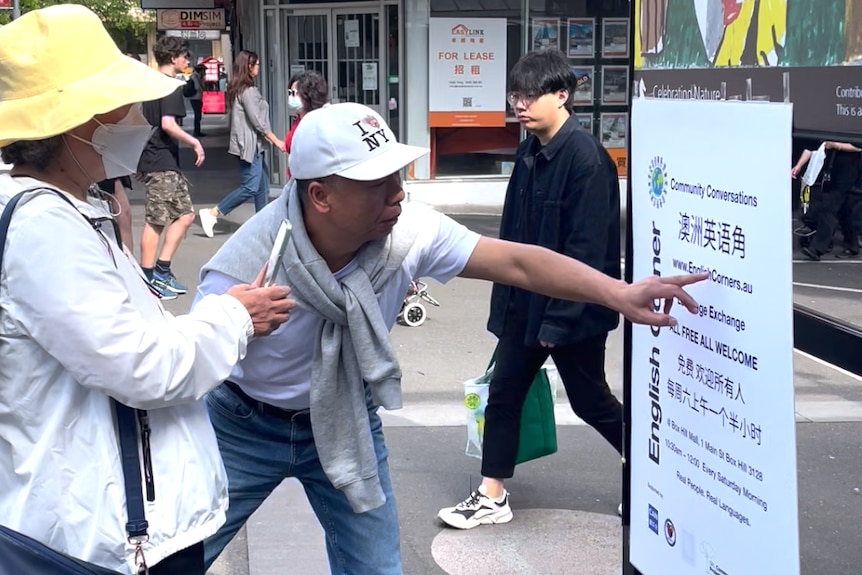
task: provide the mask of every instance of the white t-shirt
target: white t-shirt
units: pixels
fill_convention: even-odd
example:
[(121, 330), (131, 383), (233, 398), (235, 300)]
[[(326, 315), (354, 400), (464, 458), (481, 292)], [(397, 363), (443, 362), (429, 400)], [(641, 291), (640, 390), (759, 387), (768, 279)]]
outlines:
[[(296, 309), (292, 311), (288, 321), (267, 337), (253, 339), (249, 344), (247, 356), (234, 368), (229, 380), (239, 385), (246, 394), (258, 400), (281, 408), (295, 410), (308, 408), (312, 361), (316, 342), (313, 338), (319, 333), (323, 319), (313, 309)], [(411, 280), (429, 277), (443, 284), (462, 272), (481, 236), (437, 211), (427, 210), (428, 216), (415, 219), (421, 222), (415, 243), (406, 256), (399, 271), (395, 273), (377, 294), (384, 320), (390, 328), (394, 325)], [(209, 272), (199, 286), (194, 304), (206, 294), (223, 293), (238, 282), (233, 278), (217, 272)], [(355, 269), (356, 263), (352, 262), (334, 274), (335, 279), (341, 279)]]

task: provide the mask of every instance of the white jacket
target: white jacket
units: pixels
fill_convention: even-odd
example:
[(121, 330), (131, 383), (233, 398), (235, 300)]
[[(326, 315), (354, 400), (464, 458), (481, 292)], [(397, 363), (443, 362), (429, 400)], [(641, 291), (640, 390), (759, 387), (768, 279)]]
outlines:
[[(125, 573), (133, 573), (133, 547), (126, 543), (124, 484), (110, 396), (129, 406), (149, 410), (155, 502), (144, 502), (150, 538), (143, 551), (150, 565), (211, 535), (224, 523), (227, 504), (226, 478), (202, 396), (229, 376), (234, 365), (244, 357), (253, 323), (244, 307), (233, 296), (207, 296), (189, 316), (174, 317), (167, 313), (142, 280), (140, 269), (119, 250), (109, 222), (101, 226), (110, 240), (103, 239), (72, 207), (52, 192), (25, 196), (12, 217), (0, 279), (0, 522), (67, 554)], [(40, 183), (0, 172), (0, 209), (19, 191)], [(106, 217), (104, 209), (72, 199), (81, 212), (91, 217)]]

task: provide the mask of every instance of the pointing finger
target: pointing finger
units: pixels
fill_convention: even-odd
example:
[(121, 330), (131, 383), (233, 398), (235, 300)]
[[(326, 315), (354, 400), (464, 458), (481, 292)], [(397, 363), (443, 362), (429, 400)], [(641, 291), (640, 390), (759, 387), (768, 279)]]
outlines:
[(689, 294), (684, 290), (680, 288), (676, 288), (674, 291), (674, 296), (679, 302), (685, 306), (690, 313), (697, 313), (698, 309), (698, 305), (695, 299)]
[(706, 280), (710, 275), (706, 272), (696, 274), (680, 275), (664, 277), (660, 279), (661, 283), (674, 285), (676, 286), (683, 287)]
[[(661, 285), (661, 289), (657, 290), (655, 298), (676, 299), (687, 308), (689, 312), (696, 313), (698, 309), (698, 305), (694, 298), (690, 295), (678, 285), (671, 281), (666, 282), (662, 280)], [(688, 277), (680, 276), (676, 276), (685, 280)], [(676, 279), (671, 277), (666, 279), (671, 280)], [(670, 310), (666, 307), (665, 312)]]

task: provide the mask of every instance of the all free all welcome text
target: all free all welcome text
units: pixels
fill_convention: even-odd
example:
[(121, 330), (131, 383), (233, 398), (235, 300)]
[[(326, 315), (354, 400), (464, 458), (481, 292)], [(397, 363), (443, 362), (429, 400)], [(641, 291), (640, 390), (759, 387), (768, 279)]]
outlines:
[[(649, 372), (648, 395), (650, 402), (651, 433), (648, 439), (648, 458), (655, 463), (660, 465), (662, 411), (660, 390), (661, 378), (661, 349), (654, 343), (649, 355)], [(757, 367), (757, 357), (717, 341), (714, 345), (710, 337), (705, 346), (719, 354), (739, 363), (756, 371)], [(661, 278), (661, 256), (662, 252), (661, 237), (661, 231), (653, 220), (652, 225), (652, 274)], [(711, 310), (706, 312), (713, 319), (740, 329), (744, 329), (741, 320), (738, 328), (735, 318), (731, 317), (722, 311), (715, 313)], [(704, 345), (693, 331), (689, 330), (685, 337), (699, 344)], [(662, 307), (662, 300), (653, 300), (653, 310), (659, 312)], [(660, 327), (652, 326), (650, 332), (654, 339), (659, 337)], [(714, 278), (715, 271), (710, 273), (714, 282), (723, 278)], [(740, 286), (736, 288), (741, 290), (742, 282), (734, 280)], [(675, 330), (678, 335), (682, 335), (679, 330)], [(752, 289), (748, 289), (746, 293), (751, 293)], [(698, 311), (703, 314), (703, 310)]]

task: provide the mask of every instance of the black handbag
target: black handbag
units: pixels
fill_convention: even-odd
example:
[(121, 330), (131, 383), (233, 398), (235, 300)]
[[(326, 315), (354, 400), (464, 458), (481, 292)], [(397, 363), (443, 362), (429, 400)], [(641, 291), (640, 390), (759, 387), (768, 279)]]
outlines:
[[(141, 482), (138, 431), (139, 424), (144, 441), (145, 469), (149, 469), (148, 446), (149, 427), (146, 412), (128, 407), (112, 400), (116, 417), (121, 459), (124, 478), (127, 512), (126, 529), (129, 543), (136, 547), (135, 560), (139, 574), (147, 574), (148, 570), (141, 547), (148, 539)], [(119, 575), (118, 572), (80, 560), (59, 552), (25, 535), (0, 524), (0, 575)], [(34, 188), (19, 193), (10, 200), (0, 217), (0, 267), (1, 271), (6, 238), (12, 214), (18, 202), (25, 194), (38, 189), (54, 192), (74, 208), (74, 204), (63, 194), (50, 188)], [(99, 224), (82, 215), (96, 230)]]

